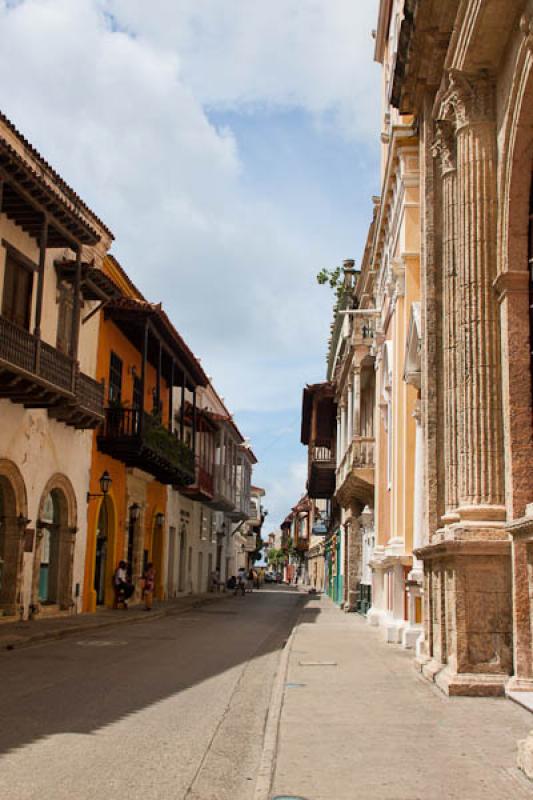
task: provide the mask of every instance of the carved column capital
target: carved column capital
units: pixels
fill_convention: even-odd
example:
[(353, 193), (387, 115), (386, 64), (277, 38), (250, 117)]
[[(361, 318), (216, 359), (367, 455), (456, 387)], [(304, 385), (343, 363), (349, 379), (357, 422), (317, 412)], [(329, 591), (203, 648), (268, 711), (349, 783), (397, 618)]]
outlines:
[(491, 122), (495, 120), (495, 107), (494, 82), (490, 76), (484, 72), (476, 74), (468, 74), (452, 68), (449, 72), (449, 87), (443, 98), (441, 106), (444, 119), (453, 119), (457, 131), (467, 126), (485, 122)]
[(533, 17), (525, 13), (521, 18), (520, 23), (520, 29), (525, 38), (527, 46), (529, 50), (533, 51)]

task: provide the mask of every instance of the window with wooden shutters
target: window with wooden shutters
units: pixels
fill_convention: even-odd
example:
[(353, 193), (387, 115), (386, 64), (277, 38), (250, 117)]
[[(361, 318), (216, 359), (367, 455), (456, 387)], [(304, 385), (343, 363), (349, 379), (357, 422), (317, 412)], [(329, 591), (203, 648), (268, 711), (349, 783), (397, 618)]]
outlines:
[(63, 282), (58, 286), (58, 318), (56, 344), (57, 349), (70, 356), (72, 352), (72, 343), (71, 339), (72, 331), (73, 305), (73, 287)]
[(29, 330), (30, 326), (32, 292), (33, 286), (33, 271), (15, 258), (12, 253), (8, 251), (5, 264), (3, 295), (2, 300), (2, 313), (7, 319), (23, 328)]
[(111, 405), (120, 403), (121, 399), (123, 362), (118, 355), (111, 351), (110, 358), (109, 381), (109, 402)]

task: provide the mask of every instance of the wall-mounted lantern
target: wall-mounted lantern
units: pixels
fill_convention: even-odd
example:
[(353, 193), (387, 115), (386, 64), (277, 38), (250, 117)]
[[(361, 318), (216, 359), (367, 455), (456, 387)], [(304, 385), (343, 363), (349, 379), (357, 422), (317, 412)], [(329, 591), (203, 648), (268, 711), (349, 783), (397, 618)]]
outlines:
[(155, 520), (157, 528), (158, 527), (163, 527), (165, 521), (165, 517), (164, 513), (160, 512), (158, 512), (155, 516)]
[(101, 492), (93, 494), (87, 491), (87, 503), (93, 498), (100, 497), (105, 497), (109, 492), (112, 483), (112, 479), (106, 469), (100, 477), (99, 481)]
[(138, 503), (134, 502), (129, 508), (129, 513), (130, 519), (133, 523), (137, 522), (140, 516), (141, 511), (141, 507)]

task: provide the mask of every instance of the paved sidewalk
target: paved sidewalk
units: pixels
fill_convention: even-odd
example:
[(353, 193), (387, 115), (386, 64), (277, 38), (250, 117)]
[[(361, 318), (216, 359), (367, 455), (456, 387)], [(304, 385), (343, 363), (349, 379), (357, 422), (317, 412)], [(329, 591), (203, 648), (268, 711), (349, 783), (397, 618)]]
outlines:
[(179, 614), (196, 607), (229, 597), (228, 593), (221, 592), (182, 596), (175, 599), (156, 603), (151, 612), (146, 612), (143, 606), (130, 606), (129, 610), (104, 608), (94, 613), (45, 618), (28, 621), (8, 621), (4, 619), (0, 622), (0, 652), (30, 645), (49, 640), (85, 633), (89, 634), (95, 631), (120, 625), (160, 618), (172, 614)]
[(340, 612), (326, 597), (310, 601), (303, 612), (292, 642), (284, 700), (279, 729), (278, 750), (271, 796), (293, 796), (307, 800), (459, 800), (532, 800), (533, 785), (516, 767), (517, 740), (525, 738), (533, 726), (533, 714), (503, 698), (447, 698), (417, 674), (412, 665), (412, 654), (382, 640), (380, 633), (357, 615)]

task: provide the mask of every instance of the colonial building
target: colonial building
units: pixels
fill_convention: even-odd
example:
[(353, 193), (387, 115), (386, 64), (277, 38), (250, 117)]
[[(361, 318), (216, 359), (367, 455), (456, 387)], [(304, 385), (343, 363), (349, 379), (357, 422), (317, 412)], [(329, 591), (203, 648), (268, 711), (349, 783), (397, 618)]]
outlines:
[[(109, 282), (105, 289), (104, 309), (100, 323), (97, 366), (97, 375), (105, 387), (105, 420), (94, 436), (90, 493), (89, 497), (84, 608), (93, 611), (97, 605), (113, 605), (112, 575), (120, 560), (125, 560), (137, 589), (136, 599), (140, 600), (141, 579), (146, 562), (153, 562), (156, 575), (156, 597), (162, 599), (168, 594), (169, 556), (176, 527), (167, 510), (167, 486), (187, 486), (195, 480), (195, 454), (200, 447), (196, 409), (196, 391), (199, 386), (206, 386), (208, 381), (202, 369), (159, 305), (148, 303), (130, 281), (115, 259), (107, 256), (102, 269)], [(102, 496), (100, 481), (104, 472), (110, 479), (110, 489)], [(192, 419), (185, 419), (186, 399), (192, 397)], [(175, 416), (175, 391), (182, 397), (179, 415)]]
[(408, 647), (415, 645), (421, 631), (420, 572), (413, 568), (414, 491), (422, 476), (415, 476), (415, 450), (418, 389), (412, 367), (406, 369), (406, 353), (413, 353), (408, 339), (418, 330), (420, 290), (420, 235), (419, 144), (417, 127), (413, 118), (399, 113), (390, 103), (390, 75), (394, 65), (395, 49), (388, 45), (381, 51), (378, 38), (377, 57), (382, 64), (382, 103), (383, 119), (381, 173), (381, 195), (376, 200), (363, 279), (366, 284), (363, 296), (371, 297), (376, 316), (374, 342), (376, 402), (376, 445), (375, 544), (371, 565), (373, 573), (372, 607), (368, 614), (369, 623), (383, 627), (387, 641), (401, 643)]
[[(199, 389), (196, 405), (196, 414), (199, 431), (196, 435), (198, 446), (195, 480), (192, 484), (171, 491), (169, 497), (170, 518), (176, 520), (176, 529), (172, 532), (176, 543), (171, 547), (175, 555), (169, 562), (169, 592), (172, 597), (182, 592), (191, 593), (206, 591), (209, 584), (209, 577), (214, 571), (218, 572), (220, 580), (224, 581), (248, 562), (239, 532), (251, 515), (251, 483), (252, 469), (256, 459), (215, 388), (210, 382), (205, 388)], [(192, 404), (185, 399), (185, 419), (192, 421)], [(181, 413), (181, 405), (178, 399), (178, 417)]]
[(411, 0), (407, 2), (381, 0), (375, 54), (385, 68), (385, 89), (394, 113), (384, 123), (384, 134), (392, 138), (398, 114), (404, 129), (412, 119), (413, 143), (419, 138), (417, 158), (420, 177), (421, 238), (420, 320), (412, 308), (412, 336), (408, 363), (417, 371), (413, 340), (420, 336), (420, 408), (422, 427), (416, 462), (423, 475), (423, 539), (415, 551), (424, 568), (424, 639), (418, 663), (424, 675), (450, 694), (502, 694), (505, 688), (533, 689), (532, 609), (533, 518), (531, 352), (533, 115), (533, 4), (524, 0)]
[(104, 388), (97, 380), (98, 302), (96, 291), (103, 282), (102, 263), (113, 237), (111, 233), (23, 136), (0, 114), (0, 434), (0, 615), (25, 617), (48, 613), (69, 613), (80, 608), (87, 531), (86, 494), (89, 487), (92, 429), (104, 420)]
[(309, 522), (309, 543), (305, 557), (306, 561), (305, 571), (307, 582), (319, 592), (330, 587), (326, 577), (326, 543), (333, 534), (336, 517), (333, 510), (335, 487), (336, 453), (336, 407), (334, 386), (327, 382), (309, 385), (303, 390), (301, 422), (301, 441), (308, 449), (308, 466), (307, 495), (312, 500)]

